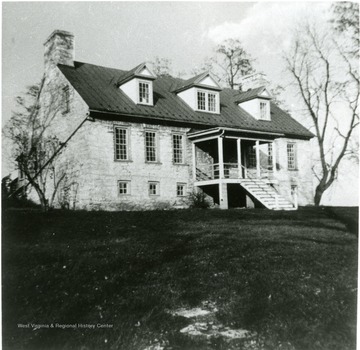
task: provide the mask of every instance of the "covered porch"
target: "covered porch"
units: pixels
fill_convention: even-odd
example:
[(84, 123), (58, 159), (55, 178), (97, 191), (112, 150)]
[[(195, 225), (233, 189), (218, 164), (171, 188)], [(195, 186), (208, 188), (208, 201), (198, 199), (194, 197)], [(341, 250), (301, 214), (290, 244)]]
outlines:
[(200, 183), (206, 181), (232, 179), (241, 179), (248, 178), (269, 179), (274, 178), (277, 169), (276, 150), (275, 138), (283, 136), (282, 134), (268, 133), (257, 133), (228, 128), (215, 128), (213, 129), (190, 133), (188, 136), (192, 142), (193, 154), (193, 169), (194, 183)]
[(265, 197), (272, 199), (275, 204), (279, 199), (274, 189), (270, 185), (276, 184), (277, 160), (275, 139), (285, 135), (278, 133), (266, 133), (228, 128), (215, 128), (189, 133), (188, 137), (192, 141), (193, 179), (195, 188), (200, 188), (209, 193), (215, 202), (219, 204), (220, 208), (227, 209), (236, 195), (241, 196), (234, 201), (247, 207), (247, 201), (255, 203), (259, 201), (266, 206), (266, 200), (262, 203), (260, 198), (256, 198), (250, 193), (253, 189), (256, 197), (256, 191)]

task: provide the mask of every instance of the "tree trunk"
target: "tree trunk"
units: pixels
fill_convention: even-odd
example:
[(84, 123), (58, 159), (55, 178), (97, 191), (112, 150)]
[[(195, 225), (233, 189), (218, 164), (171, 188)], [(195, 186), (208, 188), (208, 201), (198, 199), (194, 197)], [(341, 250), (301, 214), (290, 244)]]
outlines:
[(47, 212), (49, 209), (48, 201), (45, 197), (41, 196), (40, 195), (40, 200), (42, 211)]
[(43, 192), (36, 186), (36, 187), (34, 186), (39, 198), (41, 207), (44, 212), (48, 211), (49, 208), (48, 201)]
[(322, 196), (326, 189), (325, 187), (318, 185), (316, 188), (315, 192), (314, 201), (315, 206), (320, 206), (320, 204)]

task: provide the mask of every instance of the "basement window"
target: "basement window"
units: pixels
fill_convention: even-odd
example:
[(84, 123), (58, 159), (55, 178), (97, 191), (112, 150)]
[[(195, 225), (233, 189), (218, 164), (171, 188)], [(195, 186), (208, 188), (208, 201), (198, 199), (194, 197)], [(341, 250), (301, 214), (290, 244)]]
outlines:
[(122, 180), (120, 181), (118, 181), (118, 194), (121, 196), (125, 195), (129, 195), (130, 193), (130, 181), (126, 181)]
[(149, 196), (155, 196), (159, 195), (159, 182), (151, 182), (147, 183), (149, 184)]
[(177, 195), (178, 197), (182, 197), (185, 196), (186, 184), (184, 183), (177, 183)]

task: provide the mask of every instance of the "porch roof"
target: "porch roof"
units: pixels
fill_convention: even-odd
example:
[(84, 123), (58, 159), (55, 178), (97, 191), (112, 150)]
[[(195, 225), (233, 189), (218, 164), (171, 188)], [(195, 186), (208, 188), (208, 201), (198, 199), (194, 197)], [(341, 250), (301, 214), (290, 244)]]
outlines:
[(286, 136), (282, 133), (270, 132), (263, 133), (265, 132), (251, 130), (247, 129), (232, 128), (226, 127), (218, 127), (209, 129), (201, 130), (191, 130), (187, 135), (189, 139), (194, 140), (199, 140), (203, 138), (207, 138), (213, 136), (221, 135), (247, 138), (272, 140), (276, 138)]

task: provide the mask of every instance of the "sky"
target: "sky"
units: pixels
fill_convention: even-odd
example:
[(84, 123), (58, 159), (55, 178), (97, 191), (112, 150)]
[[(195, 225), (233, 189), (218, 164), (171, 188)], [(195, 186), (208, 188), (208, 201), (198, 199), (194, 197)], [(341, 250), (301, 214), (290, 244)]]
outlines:
[[(53, 30), (58, 29), (69, 31), (75, 35), (75, 60), (84, 62), (127, 70), (145, 61), (153, 60), (156, 56), (168, 58), (172, 61), (173, 73), (183, 72), (187, 78), (194, 67), (200, 66), (205, 58), (212, 56), (215, 45), (228, 38), (239, 38), (245, 49), (256, 59), (255, 68), (266, 74), (269, 80), (275, 84), (288, 84), (285, 75), (282, 54), (291, 44), (291, 36), (296, 28), (296, 24), (308, 17), (325, 20), (329, 13), (330, 2), (239, 2), (2, 2), (2, 123), (6, 122), (15, 106), (14, 99), (29, 85), (41, 80), (43, 69), (43, 43)], [(357, 190), (341, 188), (335, 198), (340, 204), (357, 202)], [(295, 114), (300, 108), (295, 97), (289, 93), (286, 101)]]

